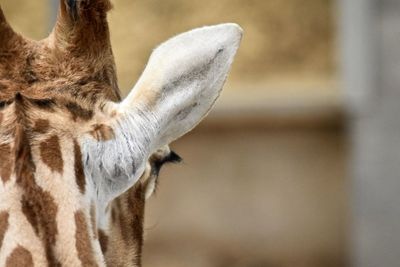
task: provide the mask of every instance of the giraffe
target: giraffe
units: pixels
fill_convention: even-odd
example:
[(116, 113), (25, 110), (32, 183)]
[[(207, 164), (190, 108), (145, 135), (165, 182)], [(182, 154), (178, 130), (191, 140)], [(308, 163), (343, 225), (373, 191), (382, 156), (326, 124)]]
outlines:
[(110, 0), (61, 0), (56, 25), (48, 37), (39, 41), (30, 40), (15, 32), (7, 22), (0, 6), (0, 266), (12, 267), (39, 266), (140, 266), (143, 241), (143, 224), (145, 201), (155, 190), (159, 170), (164, 163), (181, 161), (179, 156), (169, 149), (169, 144), (195, 127), (208, 113), (219, 96), (242, 37), (242, 30), (238, 25), (230, 23), (199, 28), (173, 37), (154, 50), (140, 78), (126, 98), (122, 99), (119, 91), (106, 14), (111, 8)]

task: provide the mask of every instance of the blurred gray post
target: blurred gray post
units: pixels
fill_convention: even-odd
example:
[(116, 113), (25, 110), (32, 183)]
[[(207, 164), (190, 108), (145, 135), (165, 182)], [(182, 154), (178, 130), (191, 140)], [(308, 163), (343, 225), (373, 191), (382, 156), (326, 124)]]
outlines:
[(361, 267), (400, 267), (400, 0), (340, 0), (341, 19), (340, 26), (341, 37), (343, 81), (348, 100), (347, 105), (350, 116), (349, 125), (352, 149), (351, 174), (352, 227), (350, 232), (352, 266)]

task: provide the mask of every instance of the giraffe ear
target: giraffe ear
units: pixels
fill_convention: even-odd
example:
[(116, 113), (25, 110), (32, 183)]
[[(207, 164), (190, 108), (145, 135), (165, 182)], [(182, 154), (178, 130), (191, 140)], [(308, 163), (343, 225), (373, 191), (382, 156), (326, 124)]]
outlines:
[(99, 196), (106, 203), (125, 191), (135, 184), (144, 171), (148, 158), (158, 149), (170, 143), (189, 131), (200, 122), (212, 107), (219, 95), (240, 42), (242, 34), (241, 28), (235, 24), (223, 24), (215, 26), (200, 28), (174, 37), (157, 48), (151, 56), (147, 66), (138, 82), (126, 99), (119, 104), (107, 103), (116, 115), (110, 124), (114, 131), (114, 138), (106, 142), (97, 142), (89, 137), (84, 140), (84, 149), (87, 156), (86, 167), (87, 174), (91, 176)]
[(237, 24), (223, 24), (214, 26), (200, 28), (179, 35), (160, 45), (152, 54), (145, 70), (137, 83), (128, 96), (121, 104), (121, 110), (125, 113), (135, 113), (139, 110), (142, 117), (149, 121), (146, 125), (149, 131), (156, 129), (155, 135), (148, 149), (151, 152), (175, 140), (195, 127), (207, 114), (220, 94), (232, 62), (240, 43), (242, 35), (242, 29)]

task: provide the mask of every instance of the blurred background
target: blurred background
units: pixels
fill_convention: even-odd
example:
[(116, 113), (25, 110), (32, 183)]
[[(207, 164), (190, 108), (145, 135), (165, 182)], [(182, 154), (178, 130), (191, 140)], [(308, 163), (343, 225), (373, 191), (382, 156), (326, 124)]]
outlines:
[[(350, 252), (361, 258), (376, 250), (369, 247), (362, 253), (348, 244), (357, 244), (357, 219), (351, 220), (349, 214), (354, 202), (370, 204), (352, 196), (352, 183), (348, 178), (349, 162), (363, 169), (356, 156), (368, 154), (368, 140), (373, 140), (374, 134), (366, 138), (367, 146), (353, 142), (362, 128), (357, 128), (358, 116), (363, 108), (359, 100), (366, 95), (357, 90), (347, 90), (347, 86), (358, 82), (371, 88), (371, 69), (367, 68), (369, 51), (364, 49), (364, 45), (373, 43), (368, 31), (376, 31), (379, 37), (382, 14), (393, 6), (371, 12), (375, 6), (367, 4), (380, 1), (296, 0), (213, 0), (194, 1), (172, 0), (114, 0), (114, 8), (109, 15), (113, 48), (115, 54), (121, 90), (126, 94), (138, 78), (155, 46), (175, 34), (200, 26), (226, 22), (237, 22), (244, 30), (244, 37), (223, 94), (211, 114), (193, 131), (171, 146), (184, 158), (184, 164), (166, 167), (162, 172), (160, 189), (147, 205), (144, 266), (161, 267), (276, 267), (339, 267), (350, 266)], [(55, 18), (56, 1), (1, 0), (3, 9), (15, 29), (32, 38), (39, 39), (47, 35)], [(372, 231), (367, 226), (361, 234), (364, 245), (378, 236), (365, 237)], [(375, 24), (364, 17), (375, 12), (379, 15)], [(356, 204), (359, 214), (364, 214), (364, 204)], [(371, 217), (379, 216), (379, 206)], [(396, 6), (396, 1), (382, 1)], [(361, 266), (392, 266), (383, 264)], [(354, 64), (351, 52), (358, 61)]]

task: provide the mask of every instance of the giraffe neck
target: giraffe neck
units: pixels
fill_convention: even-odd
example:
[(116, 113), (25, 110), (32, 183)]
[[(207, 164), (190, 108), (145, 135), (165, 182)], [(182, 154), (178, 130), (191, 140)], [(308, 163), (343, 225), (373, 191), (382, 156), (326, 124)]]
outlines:
[(144, 231), (144, 219), (146, 199), (150, 197), (154, 192), (157, 186), (158, 176), (162, 166), (166, 163), (177, 163), (182, 160), (176, 153), (170, 150), (169, 146), (165, 146), (154, 153), (149, 159), (144, 172), (137, 183), (123, 194), (113, 200), (107, 208), (104, 216), (105, 220), (104, 227), (99, 224), (99, 237), (101, 246), (106, 260), (107, 266), (136, 267), (142, 266), (142, 251)]
[(107, 226), (103, 228), (99, 226), (99, 237), (101, 246), (106, 260), (107, 266), (136, 267), (140, 267), (143, 241), (143, 223), (145, 202), (144, 187), (139, 183), (111, 202), (107, 211)]
[[(83, 160), (85, 156), (84, 147), (80, 145), (76, 132), (80, 122), (90, 120), (92, 113), (88, 106), (93, 106), (100, 98), (115, 101), (121, 100), (118, 87), (114, 61), (110, 44), (106, 14), (111, 7), (109, 0), (90, 1), (60, 1), (60, 10), (56, 26), (49, 37), (38, 42), (26, 39), (15, 33), (7, 23), (0, 6), (0, 173), (0, 266), (103, 266), (107, 263), (112, 266), (115, 261), (120, 266), (140, 266), (140, 257), (142, 244), (144, 197), (142, 186), (134, 187), (108, 205), (109, 209), (105, 211), (105, 203), (98, 203), (92, 178), (85, 177)], [(38, 117), (32, 120), (24, 115), (37, 112), (27, 112), (22, 104), (19, 109), (14, 109), (15, 103), (9, 100), (19, 93), (34, 99), (42, 99), (34, 105), (49, 113), (53, 112), (51, 105), (54, 97), (68, 100), (61, 103), (68, 111), (56, 116), (51, 113), (51, 120)], [(107, 138), (107, 130), (103, 132), (99, 125), (88, 123), (89, 127), (95, 125), (96, 130), (86, 129), (96, 140)], [(121, 254), (125, 259), (114, 260)]]
[[(25, 120), (20, 101), (17, 96), (15, 102), (8, 108), (8, 112), (1, 112), (3, 121), (0, 137), (0, 178), (0, 266), (104, 266), (104, 260), (97, 235), (91, 219), (91, 207), (93, 200), (90, 193), (91, 189), (85, 178), (82, 165), (82, 156), (79, 143), (73, 136), (63, 135), (51, 130), (45, 120), (37, 120), (31, 125)], [(15, 122), (8, 127), (9, 122)]]
[[(28, 101), (17, 94), (16, 98), (8, 103), (0, 112), (0, 189), (0, 266), (106, 266), (141, 266), (141, 258), (143, 238), (143, 223), (146, 185), (144, 181), (151, 175), (149, 169), (134, 186), (107, 205), (98, 201), (93, 183), (85, 176), (83, 160), (85, 156), (78, 139), (73, 133), (81, 132), (74, 127), (70, 130), (66, 125), (73, 123), (66, 121), (59, 124), (65, 128), (60, 132), (53, 118), (57, 113), (47, 114), (35, 109), (27, 109), (23, 101)], [(95, 137), (107, 137), (105, 132), (90, 133)], [(62, 118), (73, 117), (74, 112)], [(96, 126), (97, 132), (105, 129)], [(36, 114), (32, 118), (25, 114)], [(34, 117), (38, 114), (43, 116)]]

